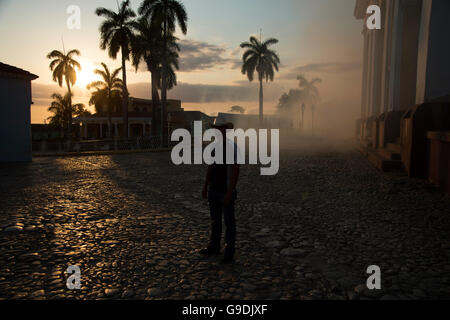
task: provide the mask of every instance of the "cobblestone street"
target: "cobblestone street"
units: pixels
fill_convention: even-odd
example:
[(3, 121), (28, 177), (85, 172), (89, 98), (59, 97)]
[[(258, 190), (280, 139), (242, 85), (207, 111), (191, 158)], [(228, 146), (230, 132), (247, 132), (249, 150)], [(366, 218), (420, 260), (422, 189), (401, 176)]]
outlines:
[[(229, 266), (222, 265), (219, 257), (203, 258), (196, 252), (206, 245), (209, 235), (209, 214), (206, 202), (200, 198), (205, 171), (205, 166), (173, 166), (170, 160), (170, 153), (156, 153), (60, 158), (36, 158), (31, 165), (0, 165), (0, 299), (59, 299), (64, 298), (89, 299), (401, 299), (450, 298), (450, 199), (424, 181), (411, 179), (401, 174), (384, 174), (376, 170), (358, 152), (351, 150), (336, 150), (328, 148), (321, 151), (285, 151), (280, 154), (280, 170), (278, 176), (260, 176), (259, 166), (243, 166), (239, 183), (236, 210), (238, 234), (236, 263)], [(77, 264), (81, 269), (81, 291), (71, 291), (66, 288), (66, 267)], [(382, 290), (369, 291), (366, 286), (366, 268), (370, 265), (380, 265)]]

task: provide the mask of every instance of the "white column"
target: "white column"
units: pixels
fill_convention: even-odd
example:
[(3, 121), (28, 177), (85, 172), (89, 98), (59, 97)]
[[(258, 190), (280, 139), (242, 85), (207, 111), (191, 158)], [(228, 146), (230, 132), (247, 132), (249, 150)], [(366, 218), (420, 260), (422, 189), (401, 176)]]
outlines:
[(374, 44), (374, 57), (372, 62), (373, 64), (373, 76), (372, 74), (373, 79), (372, 98), (372, 107), (371, 112), (373, 116), (377, 116), (381, 114), (381, 97), (382, 75), (382, 71), (383, 37), (383, 30), (373, 30)]
[(373, 32), (370, 31), (372, 30), (367, 30), (368, 44), (368, 56), (367, 65), (368, 63), (367, 69), (368, 67), (367, 74), (367, 80), (366, 89), (367, 87), (366, 102), (365, 106), (366, 112), (366, 116), (367, 118), (371, 116), (372, 116), (372, 106), (373, 72), (373, 62), (372, 64), (374, 57), (374, 45)]
[[(367, 28), (364, 27), (364, 28), (362, 32), (364, 39), (364, 48), (363, 65), (362, 86), (361, 107), (361, 119), (365, 119), (367, 115), (367, 107), (366, 109), (367, 103), (367, 96), (368, 92), (367, 88), (368, 78), (368, 59), (369, 41), (368, 37)], [(299, 109), (298, 116), (300, 119), (300, 111)]]
[(383, 28), (384, 32), (383, 49), (382, 74), (381, 83), (382, 81), (381, 90), (381, 108), (380, 112), (385, 112), (390, 111), (390, 102), (389, 98), (390, 92), (390, 75), (391, 71), (393, 31), (395, 1), (385, 1), (384, 4), (385, 13), (384, 14), (385, 18), (385, 22)]

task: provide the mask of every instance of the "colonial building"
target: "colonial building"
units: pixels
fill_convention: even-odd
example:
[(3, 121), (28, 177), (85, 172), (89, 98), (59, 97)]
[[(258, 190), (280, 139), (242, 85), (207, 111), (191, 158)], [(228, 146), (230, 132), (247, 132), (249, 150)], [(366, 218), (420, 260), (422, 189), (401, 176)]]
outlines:
[[(150, 137), (152, 133), (153, 104), (151, 100), (130, 97), (128, 115), (128, 137)], [(194, 121), (203, 121), (205, 129), (214, 119), (199, 111), (185, 111), (181, 106), (181, 100), (167, 100), (167, 120), (164, 126), (164, 135), (170, 135), (173, 130), (180, 128), (191, 130)], [(106, 110), (104, 110), (101, 115), (94, 115), (86, 117), (78, 117), (74, 119), (74, 123), (79, 125), (79, 136), (81, 140), (90, 139), (100, 139), (107, 138), (109, 130), (109, 121), (106, 115)], [(114, 110), (112, 114), (111, 123), (112, 127), (111, 130), (113, 137), (119, 137), (122, 129), (123, 121), (122, 115), (120, 110)], [(156, 131), (159, 137), (161, 110), (159, 106), (156, 111)]]
[(31, 81), (39, 77), (29, 72), (6, 64), (0, 63), (0, 162), (24, 162), (32, 160), (31, 131), (31, 112), (30, 108), (32, 103), (31, 92)]
[[(142, 99), (130, 97), (128, 107), (128, 137), (149, 137), (151, 134), (152, 117), (153, 113), (153, 105), (152, 100)], [(80, 125), (80, 138), (83, 139), (90, 139), (89, 138), (100, 139), (106, 138), (110, 129), (109, 126), (109, 120), (106, 114), (106, 109), (101, 115), (96, 114), (91, 116), (74, 118), (74, 123)], [(120, 110), (113, 110), (111, 122), (112, 127), (111, 130), (113, 137), (119, 137), (120, 133), (122, 132), (123, 120), (122, 114)], [(167, 100), (167, 111), (169, 116), (173, 113), (182, 112), (181, 104), (181, 100)], [(160, 123), (160, 107), (156, 113), (158, 118), (156, 122)], [(159, 128), (155, 131), (159, 132)]]
[[(450, 130), (450, 0), (357, 0), (354, 14), (356, 18), (365, 21), (362, 33), (364, 40), (361, 117), (357, 125), (357, 135), (361, 149), (375, 165), (385, 170), (396, 168), (404, 168), (410, 176), (426, 177), (446, 188), (450, 187), (449, 174), (449, 135), (445, 132)], [(378, 5), (381, 9), (381, 29), (368, 30), (366, 26), (367, 8), (371, 5)]]

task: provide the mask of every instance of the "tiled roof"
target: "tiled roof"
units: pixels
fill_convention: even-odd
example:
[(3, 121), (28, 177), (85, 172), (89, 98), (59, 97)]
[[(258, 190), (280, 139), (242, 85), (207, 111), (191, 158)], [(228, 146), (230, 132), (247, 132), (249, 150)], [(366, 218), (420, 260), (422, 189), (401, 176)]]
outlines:
[(6, 64), (0, 62), (0, 75), (15, 76), (20, 77), (24, 77), (28, 79), (33, 80), (38, 78), (38, 76), (31, 73), (25, 70)]

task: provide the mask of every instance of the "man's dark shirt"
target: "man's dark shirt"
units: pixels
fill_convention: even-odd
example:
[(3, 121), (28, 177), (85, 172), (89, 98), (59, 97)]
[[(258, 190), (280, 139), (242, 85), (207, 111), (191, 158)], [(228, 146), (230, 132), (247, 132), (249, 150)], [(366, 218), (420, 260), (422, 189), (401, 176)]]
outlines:
[[(227, 193), (228, 166), (230, 166), (226, 164), (226, 143), (224, 143), (223, 152), (223, 164), (217, 164), (215, 163), (211, 165), (211, 178), (210, 176), (211, 189), (215, 191)], [(215, 149), (212, 153), (212, 156), (215, 156)]]
[[(230, 147), (233, 146), (234, 150), (234, 160), (237, 164), (237, 155), (238, 151), (237, 147), (234, 143), (226, 142), (223, 145), (223, 164), (217, 164), (215, 163), (210, 166), (211, 169), (210, 184), (211, 189), (218, 192), (225, 193), (228, 191), (228, 184), (230, 183), (232, 166), (231, 164), (226, 164), (227, 155), (227, 151), (231, 153)], [(215, 154), (215, 150), (213, 150), (212, 155), (214, 158)]]

